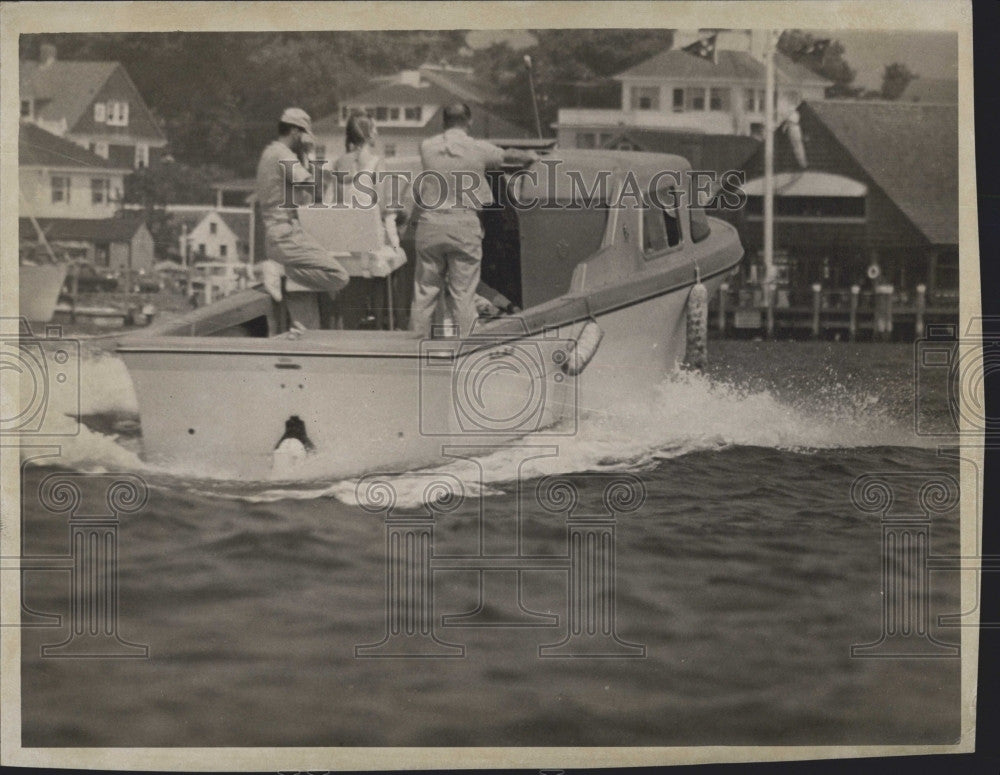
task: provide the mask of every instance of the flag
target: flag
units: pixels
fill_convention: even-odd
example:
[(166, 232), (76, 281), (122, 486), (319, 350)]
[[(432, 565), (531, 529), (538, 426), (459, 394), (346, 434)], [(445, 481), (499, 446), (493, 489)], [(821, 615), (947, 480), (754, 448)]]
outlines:
[(700, 39), (681, 49), (686, 52), (707, 60), (714, 61), (715, 57), (717, 33), (708, 37)]

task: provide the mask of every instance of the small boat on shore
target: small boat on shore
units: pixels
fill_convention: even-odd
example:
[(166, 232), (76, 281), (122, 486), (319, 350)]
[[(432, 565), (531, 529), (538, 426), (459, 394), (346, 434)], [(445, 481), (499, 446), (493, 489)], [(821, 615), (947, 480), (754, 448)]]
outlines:
[[(491, 179), (499, 204), (483, 210), (483, 282), (513, 303), (518, 312), (480, 319), (469, 337), (424, 339), (403, 330), (287, 330), (287, 303), (318, 305), (317, 293), (289, 293), (280, 305), (258, 286), (122, 338), (117, 348), (132, 377), (140, 409), (144, 455), (149, 462), (196, 475), (255, 480), (292, 476), (274, 453), (291, 439), (296, 463), (308, 475), (311, 459), (323, 461), (315, 476), (346, 477), (373, 471), (405, 470), (436, 463), (450, 444), (470, 449), (500, 446), (527, 435), (553, 439), (573, 434), (581, 412), (605, 410), (658, 384), (684, 358), (688, 301), (694, 287), (711, 295), (744, 255), (735, 228), (689, 205), (690, 197), (677, 190), (643, 201), (621, 195), (630, 185), (674, 187), (690, 168), (677, 156), (626, 152), (553, 151), (532, 169), (534, 176), (499, 173)], [(609, 173), (599, 196), (581, 196), (580, 180), (589, 192), (603, 169)], [(412, 225), (402, 240), (412, 263)]]
[(63, 263), (50, 263), (36, 264), (22, 263), (19, 267), (19, 315), (32, 322), (43, 323), (51, 321), (54, 315), (59, 295), (67, 274), (67, 265)]

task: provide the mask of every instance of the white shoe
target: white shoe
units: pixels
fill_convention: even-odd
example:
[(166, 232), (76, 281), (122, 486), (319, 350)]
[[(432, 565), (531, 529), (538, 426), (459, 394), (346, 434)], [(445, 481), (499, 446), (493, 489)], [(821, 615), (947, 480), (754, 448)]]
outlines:
[(281, 287), (281, 281), (282, 275), (281, 266), (276, 262), (272, 260), (265, 260), (261, 265), (261, 272), (263, 285), (266, 292), (277, 302), (281, 302), (282, 298)]

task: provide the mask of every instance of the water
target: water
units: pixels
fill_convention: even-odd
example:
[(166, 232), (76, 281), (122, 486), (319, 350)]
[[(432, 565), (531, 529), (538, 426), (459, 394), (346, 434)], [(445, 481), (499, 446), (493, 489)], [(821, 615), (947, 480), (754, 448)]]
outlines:
[[(385, 632), (385, 523), (358, 504), (357, 482), (313, 478), (296, 482), (244, 484), (188, 476), (144, 466), (134, 397), (122, 364), (110, 354), (90, 353), (82, 362), (87, 429), (63, 444), (61, 458), (34, 461), (24, 468), (25, 554), (65, 555), (67, 517), (47, 512), (36, 496), (44, 477), (68, 470), (95, 474), (84, 480), (85, 497), (101, 497), (105, 473), (136, 472), (150, 487), (145, 509), (122, 517), (119, 532), (120, 637), (150, 647), (148, 660), (71, 660), (40, 658), (39, 647), (66, 639), (65, 627), (23, 630), (22, 719), (25, 746), (462, 746), (866, 744), (950, 743), (959, 736), (959, 660), (852, 659), (849, 647), (877, 640), (881, 631), (881, 528), (877, 515), (861, 513), (849, 500), (852, 482), (869, 472), (960, 474), (957, 462), (937, 455), (937, 441), (914, 434), (913, 348), (897, 345), (718, 342), (706, 376), (682, 376), (664, 384), (655, 403), (584, 415), (577, 437), (558, 440), (558, 454), (533, 458), (511, 450), (388, 477), (401, 511), (419, 512), (429, 477), (457, 481), (465, 500), (435, 521), (434, 555), (516, 553), (519, 516), (522, 554), (553, 557), (566, 553), (566, 515), (539, 503), (536, 492), (556, 475), (578, 487), (577, 513), (598, 514), (611, 477), (637, 476), (646, 494), (641, 506), (616, 518), (615, 630), (620, 641), (645, 647), (645, 657), (624, 659), (538, 659), (539, 647), (566, 638), (567, 575), (558, 569), (524, 571), (520, 601), (533, 612), (559, 616), (557, 627), (440, 627), (440, 616), (475, 610), (480, 595), (476, 570), (435, 571), (435, 631), (439, 640), (466, 648), (460, 659), (355, 659), (355, 647), (380, 641)], [(31, 571), (25, 573), (25, 604), (34, 611), (67, 615), (67, 573)], [(959, 611), (957, 573), (934, 572), (929, 601), (932, 616)], [(496, 626), (514, 605), (509, 572), (492, 575), (484, 619)], [(958, 553), (958, 512), (935, 517), (931, 534), (933, 555)], [(946, 418), (945, 385), (930, 385), (917, 409)], [(940, 641), (958, 642), (957, 629), (932, 627)]]

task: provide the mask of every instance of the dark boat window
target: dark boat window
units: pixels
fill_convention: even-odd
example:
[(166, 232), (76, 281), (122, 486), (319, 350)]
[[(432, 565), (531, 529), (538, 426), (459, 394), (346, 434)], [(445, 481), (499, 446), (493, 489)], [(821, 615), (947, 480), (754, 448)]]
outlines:
[[(681, 243), (681, 233), (677, 207), (661, 208), (651, 204), (644, 206), (643, 215), (643, 245), (644, 253), (649, 256), (677, 246)], [(661, 202), (666, 204), (677, 201), (673, 189), (660, 193)]]
[(706, 239), (710, 234), (710, 226), (706, 212), (702, 207), (689, 207), (691, 240), (696, 243)]

